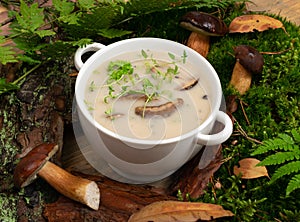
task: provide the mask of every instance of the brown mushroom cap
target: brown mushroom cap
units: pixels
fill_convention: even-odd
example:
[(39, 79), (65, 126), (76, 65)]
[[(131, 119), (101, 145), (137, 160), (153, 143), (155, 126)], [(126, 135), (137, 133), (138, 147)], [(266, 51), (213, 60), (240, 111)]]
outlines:
[(262, 72), (264, 63), (264, 59), (262, 55), (254, 48), (250, 46), (244, 45), (240, 45), (235, 47), (234, 46), (234, 51), (236, 60), (246, 69), (250, 72), (254, 74), (259, 74)]
[(186, 14), (181, 18), (180, 22), (180, 26), (181, 26), (186, 29), (191, 31), (210, 36), (221, 36), (225, 35), (228, 31), (228, 28), (224, 22), (220, 19), (214, 16), (207, 13), (195, 11), (191, 11)]
[(15, 186), (19, 187), (20, 188), (24, 187), (28, 185), (36, 178), (39, 171), (44, 165), (58, 150), (58, 146), (54, 144), (41, 144), (33, 149), (23, 158), (20, 161), (16, 167), (14, 173), (13, 178)]

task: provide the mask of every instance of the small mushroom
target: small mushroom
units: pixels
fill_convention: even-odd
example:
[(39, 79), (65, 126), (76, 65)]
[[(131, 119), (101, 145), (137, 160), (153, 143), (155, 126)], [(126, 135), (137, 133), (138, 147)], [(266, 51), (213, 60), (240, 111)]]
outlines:
[(108, 115), (105, 117), (111, 120), (114, 120), (118, 118), (120, 118), (124, 116), (124, 114), (120, 113), (116, 113)]
[(250, 46), (244, 45), (240, 45), (236, 47), (235, 46), (234, 50), (236, 61), (232, 74), (232, 76), (230, 81), (230, 85), (231, 85), (242, 95), (246, 93), (250, 87), (252, 79), (252, 74), (259, 74), (262, 72), (263, 68), (264, 60), (262, 55), (254, 48)]
[(180, 22), (180, 26), (192, 32), (189, 37), (187, 44), (187, 46), (195, 50), (204, 57), (206, 57), (208, 53), (210, 45), (210, 36), (224, 36), (228, 32), (228, 28), (224, 22), (220, 19), (214, 16), (207, 13), (195, 11), (191, 11), (186, 14), (181, 18)]
[(147, 96), (145, 94), (137, 93), (130, 93), (123, 95), (118, 99), (125, 100), (142, 100), (146, 101), (147, 100)]
[(180, 106), (184, 103), (183, 99), (179, 98), (178, 98), (173, 102), (169, 102), (156, 106), (138, 106), (135, 108), (135, 112), (136, 114), (146, 118), (149, 117), (156, 116), (154, 115), (159, 115), (164, 117), (168, 117), (169, 116)]
[(197, 85), (199, 80), (197, 79), (191, 79), (182, 86), (177, 89), (181, 91), (188, 90), (192, 89), (195, 85), (196, 86)]
[(58, 146), (54, 144), (41, 144), (33, 149), (23, 158), (19, 162), (15, 169), (13, 177), (14, 183), (16, 187), (21, 188), (26, 186), (30, 184), (38, 175), (45, 180), (54, 188), (59, 192), (64, 195), (74, 200), (82, 203), (95, 210), (99, 209), (100, 197), (100, 192), (97, 184), (93, 181), (79, 177), (73, 175), (63, 169), (52, 163), (48, 160), (58, 151)]

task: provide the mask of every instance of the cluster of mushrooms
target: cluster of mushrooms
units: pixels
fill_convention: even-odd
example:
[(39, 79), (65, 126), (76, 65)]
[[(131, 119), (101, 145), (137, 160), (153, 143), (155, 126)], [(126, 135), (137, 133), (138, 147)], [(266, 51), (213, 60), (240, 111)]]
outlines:
[[(59, 192), (69, 198), (82, 203), (95, 210), (99, 209), (100, 197), (100, 190), (95, 182), (73, 175), (56, 165), (50, 162), (51, 157), (59, 150), (57, 144), (46, 143), (37, 146), (28, 153), (25, 157), (21, 159), (15, 169), (14, 176), (14, 182), (15, 186), (21, 188), (27, 186), (38, 176), (44, 179), (54, 188)], [(228, 33), (228, 29), (225, 23), (215, 16), (202, 12), (192, 11), (183, 16), (179, 24), (184, 28), (192, 31), (188, 40), (187, 45), (198, 52), (203, 56), (206, 57), (209, 51), (209, 38), (215, 36), (223, 36)], [(236, 88), (243, 95), (250, 87), (252, 74), (258, 74), (262, 72), (264, 61), (262, 56), (257, 50), (250, 46), (245, 45), (241, 45), (234, 48), (236, 63), (234, 67), (230, 84)], [(156, 107), (148, 107), (146, 110), (146, 115), (158, 114), (160, 113), (165, 114), (167, 109), (169, 115), (178, 105), (180, 105), (184, 102), (179, 99), (173, 103), (169, 103)], [(145, 115), (144, 107), (136, 109), (137, 114), (141, 115)], [(195, 80), (184, 89), (188, 89), (199, 82)]]
[[(210, 37), (223, 36), (228, 33), (229, 33), (229, 29), (226, 24), (222, 20), (217, 17), (207, 13), (196, 11), (191, 11), (186, 14), (181, 18), (180, 22), (180, 26), (192, 32), (189, 37), (187, 42), (187, 46), (193, 49), (203, 56), (203, 57), (207, 57), (209, 51), (210, 43)], [(250, 46), (246, 45), (241, 45), (234, 48), (236, 63), (233, 69), (230, 85), (234, 87), (241, 95), (245, 94), (248, 89), (249, 89), (251, 84), (252, 74), (258, 74), (262, 72), (263, 68), (264, 60), (262, 55), (254, 48)]]

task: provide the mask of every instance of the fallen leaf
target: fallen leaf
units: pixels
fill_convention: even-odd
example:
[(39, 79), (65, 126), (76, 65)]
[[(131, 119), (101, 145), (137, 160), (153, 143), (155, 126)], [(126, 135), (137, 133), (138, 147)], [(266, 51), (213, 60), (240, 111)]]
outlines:
[(244, 33), (258, 31), (262, 32), (263, 31), (270, 29), (275, 29), (280, 28), (284, 30), (286, 32), (285, 28), (282, 22), (278, 20), (268, 16), (264, 15), (244, 15), (242, 16), (237, 17), (230, 23), (229, 28), (229, 33)]
[(0, 14), (4, 12), (7, 12), (8, 11), (7, 8), (4, 7), (0, 5)]
[(146, 206), (139, 211), (131, 215), (128, 222), (146, 222), (150, 221), (155, 222), (165, 222), (182, 221), (182, 222), (186, 221), (191, 222), (201, 220), (210, 220), (223, 217), (229, 217), (235, 215), (230, 211), (224, 210), (222, 206), (213, 204), (196, 202), (167, 201), (158, 201), (160, 202), (155, 202)]
[(246, 158), (239, 161), (239, 166), (241, 167), (234, 166), (234, 174), (237, 175), (242, 174), (242, 178), (245, 179), (253, 179), (265, 176), (269, 178), (269, 176), (267, 170), (265, 166), (256, 166), (260, 161), (254, 158)]

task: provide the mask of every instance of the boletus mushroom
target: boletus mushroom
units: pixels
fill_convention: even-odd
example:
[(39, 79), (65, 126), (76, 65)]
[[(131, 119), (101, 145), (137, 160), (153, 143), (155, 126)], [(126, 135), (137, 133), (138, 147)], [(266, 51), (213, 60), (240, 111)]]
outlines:
[(180, 26), (192, 32), (188, 39), (187, 46), (195, 50), (204, 57), (206, 57), (209, 51), (210, 43), (210, 36), (224, 36), (228, 32), (228, 28), (226, 24), (222, 20), (217, 17), (207, 13), (195, 11), (191, 11), (184, 15), (180, 20)]
[(16, 187), (21, 188), (26, 186), (30, 184), (38, 175), (45, 180), (54, 188), (59, 192), (69, 198), (82, 203), (95, 210), (99, 209), (100, 197), (100, 192), (97, 184), (93, 181), (79, 177), (73, 175), (48, 160), (58, 151), (58, 146), (54, 144), (41, 144), (36, 147), (29, 152), (25, 157), (20, 160), (15, 169), (13, 177), (14, 183)]
[(230, 83), (241, 95), (245, 94), (247, 92), (251, 85), (252, 77), (253, 74), (258, 74), (262, 73), (264, 63), (264, 59), (262, 55), (254, 48), (250, 46), (246, 45), (241, 45), (234, 47), (234, 51), (236, 60), (235, 66), (234, 66), (231, 78)]

